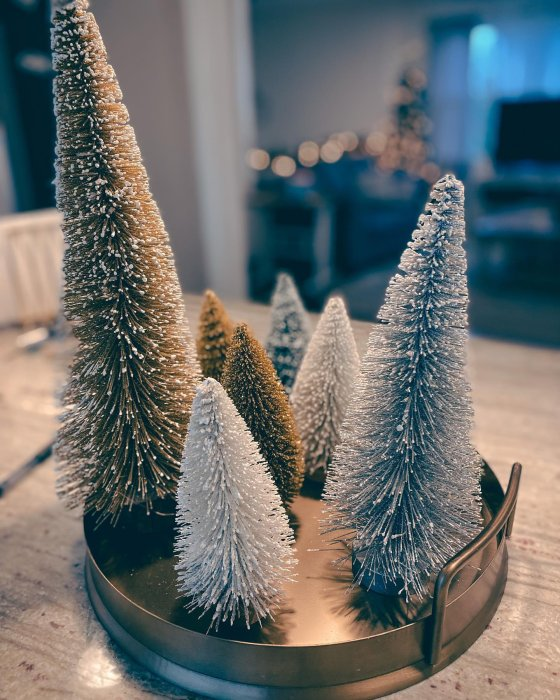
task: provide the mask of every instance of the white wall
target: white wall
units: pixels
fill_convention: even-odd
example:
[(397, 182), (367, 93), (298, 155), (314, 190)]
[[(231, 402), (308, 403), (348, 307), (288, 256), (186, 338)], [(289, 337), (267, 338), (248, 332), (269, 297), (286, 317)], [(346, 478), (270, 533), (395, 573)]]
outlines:
[(117, 74), (149, 175), (151, 187), (162, 213), (172, 244), (182, 285), (187, 290), (199, 291), (207, 284), (201, 246), (199, 218), (195, 188), (194, 150), (187, 84), (181, 8), (181, 0), (91, 0), (91, 8), (97, 19), (111, 62)]
[(151, 186), (169, 232), (183, 289), (198, 291), (208, 285), (227, 297), (245, 297), (247, 264), (245, 211), (246, 177), (243, 154), (254, 138), (251, 46), (249, 20), (249, 0), (91, 0), (91, 5), (119, 80), (150, 178)]
[(244, 298), (247, 293), (248, 242), (247, 229), (246, 198), (248, 186), (248, 170), (244, 162), (244, 153), (252, 144), (254, 137), (254, 95), (248, 0), (186, 0), (183, 5), (189, 83), (195, 140), (198, 202), (208, 281), (212, 288), (223, 298)]
[(380, 2), (373, 0), (326, 0), (322, 2), (262, 2), (256, 1), (253, 16), (255, 68), (259, 125), (259, 145), (270, 148), (291, 146), (306, 138), (324, 138), (334, 131), (351, 130), (366, 132), (383, 120), (386, 110), (385, 105), (402, 67), (403, 56), (422, 56), (423, 47), (421, 40), (425, 23), (416, 3), (402, 13), (402, 3)]
[(321, 139), (336, 131), (349, 129), (364, 133), (383, 122), (388, 112), (388, 101), (405, 62), (410, 59), (420, 58), (429, 51), (429, 25), (435, 18), (473, 15), (486, 22), (505, 16), (531, 17), (559, 11), (558, 0), (419, 0), (253, 0), (253, 34), (257, 93), (259, 145), (268, 148), (292, 148), (302, 140), (309, 138)]

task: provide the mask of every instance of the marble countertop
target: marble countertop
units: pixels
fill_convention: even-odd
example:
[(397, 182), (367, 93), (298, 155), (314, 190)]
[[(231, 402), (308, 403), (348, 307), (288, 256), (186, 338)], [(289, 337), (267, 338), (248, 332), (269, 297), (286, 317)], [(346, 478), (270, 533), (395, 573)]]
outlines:
[[(476, 418), (475, 443), (505, 486), (513, 461), (521, 461), (524, 469), (513, 535), (508, 545), (510, 556), (509, 579), (501, 605), (487, 630), (461, 658), (435, 676), (394, 696), (405, 699), (493, 698), (546, 699), (560, 696), (560, 351), (472, 337), (469, 358)], [(84, 546), (80, 514), (66, 511), (55, 497), (53, 463), (49, 460), (0, 500), (0, 700), (26, 700), (40, 697), (90, 699), (190, 698), (185, 691), (160, 680), (131, 661), (108, 638), (89, 606), (83, 578)], [(35, 353), (16, 349), (16, 331), (0, 331), (0, 479), (50, 441), (56, 426), (55, 388), (59, 385), (68, 351), (54, 340)], [(247, 321), (261, 338), (265, 334), (269, 315), (265, 307), (241, 302), (228, 304), (233, 319)], [(360, 351), (364, 350), (369, 325), (354, 323)], [(198, 298), (187, 298), (187, 312), (193, 328), (196, 324)]]

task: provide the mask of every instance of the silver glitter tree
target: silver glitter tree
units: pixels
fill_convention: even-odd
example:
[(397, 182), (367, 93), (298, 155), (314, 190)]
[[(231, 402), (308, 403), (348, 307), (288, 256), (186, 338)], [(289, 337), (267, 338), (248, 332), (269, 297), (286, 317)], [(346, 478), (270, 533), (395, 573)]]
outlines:
[(292, 406), (302, 441), (306, 470), (311, 476), (324, 477), (329, 467), (334, 449), (339, 442), (342, 423), (349, 401), (352, 395), (359, 365), (359, 358), (353, 333), (343, 300), (338, 296), (329, 300), (313, 334), (299, 371), (291, 396)]
[(53, 14), (52, 45), (55, 77), (54, 91), (57, 128), (56, 192), (58, 209), (62, 212), (66, 249), (64, 259), (64, 308), (79, 344), (64, 397), (65, 411), (57, 437), (56, 452), (59, 464), (59, 492), (70, 506), (82, 505), (99, 519), (116, 520), (123, 509), (142, 502), (149, 512), (154, 500), (174, 494), (180, 470), (180, 461), (195, 385), (200, 378), (193, 342), (185, 317), (182, 297), (167, 233), (149, 189), (149, 183), (115, 74), (109, 64), (99, 30), (86, 0), (59, 3)]
[(193, 404), (177, 497), (177, 520), (178, 532), (175, 543), (179, 590), (190, 598), (186, 608), (212, 612), (211, 625), (217, 628), (221, 622), (242, 619), (247, 626), (270, 615), (281, 599), (283, 585), (292, 578), (292, 571), (296, 562), (292, 552), (293, 537), (287, 516), (269, 471), (249, 430), (225, 391), (215, 379), (207, 378), (199, 387)]
[(266, 350), (287, 393), (290, 393), (294, 383), (309, 340), (310, 334), (308, 317), (293, 279), (287, 273), (279, 273), (272, 299), (271, 328), (265, 344)]
[(436, 183), (411, 242), (401, 258), (400, 271), (391, 281), (379, 317), (383, 325), (372, 331), (362, 364), (356, 392), (345, 420), (341, 443), (336, 452), (326, 489), (329, 528), (352, 529), (357, 583), (398, 589), (407, 596), (427, 593), (427, 579), (470, 540), (481, 527), (480, 460), (471, 443), (472, 411), (469, 386), (466, 376), (467, 308), (466, 259), (464, 247), (463, 185), (449, 174)]

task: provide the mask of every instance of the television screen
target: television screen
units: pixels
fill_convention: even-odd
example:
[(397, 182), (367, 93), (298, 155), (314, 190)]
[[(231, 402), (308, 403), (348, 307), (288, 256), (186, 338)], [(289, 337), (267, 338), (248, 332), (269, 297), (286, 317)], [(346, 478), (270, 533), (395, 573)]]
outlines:
[(498, 123), (498, 134), (496, 152), (496, 161), (503, 163), (509, 163), (523, 161), (529, 161), (545, 163), (560, 163), (560, 139), (558, 133), (560, 122), (560, 100), (536, 100), (534, 101), (502, 102), (499, 106)]

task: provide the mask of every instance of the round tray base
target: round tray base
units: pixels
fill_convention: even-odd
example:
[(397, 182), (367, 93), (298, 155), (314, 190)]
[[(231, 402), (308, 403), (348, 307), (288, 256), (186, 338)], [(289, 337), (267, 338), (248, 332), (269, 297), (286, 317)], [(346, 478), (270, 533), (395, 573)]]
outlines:
[[(432, 635), (432, 599), (404, 601), (401, 597), (376, 594), (351, 585), (352, 575), (350, 558), (337, 568), (331, 563), (338, 553), (327, 547), (319, 532), (322, 504), (313, 490), (305, 490), (293, 507), (299, 565), (297, 581), (286, 588), (286, 600), (274, 620), (246, 629), (242, 624), (226, 625), (207, 634), (210, 619), (185, 611), (185, 601), (177, 597), (172, 547), (174, 519), (160, 516), (155, 529), (147, 528), (145, 515), (140, 528), (126, 517), (116, 529), (104, 524), (96, 528), (91, 518), (85, 517), (84, 524), (88, 549), (86, 568), (87, 587), (94, 610), (109, 634), (136, 660), (160, 676), (192, 692), (222, 700), (311, 700), (319, 697), (323, 700), (370, 700), (421, 681), (451, 663), (475, 641), (492, 619), (503, 593), (507, 576), (507, 553), (503, 532), (496, 535), (453, 580), (449, 593), (441, 649), (436, 666), (427, 662)], [(486, 467), (483, 478), (484, 515), (486, 523), (493, 520), (505, 496), (492, 471)]]

